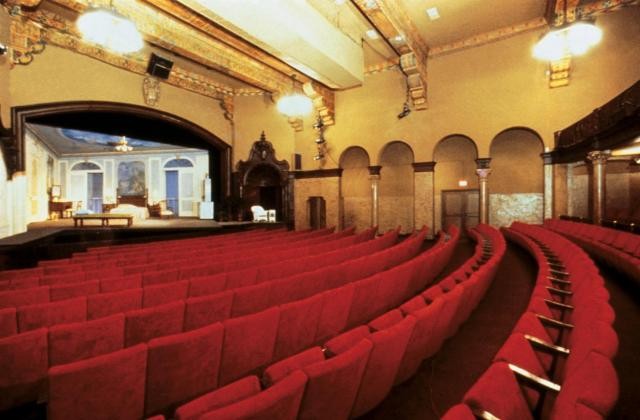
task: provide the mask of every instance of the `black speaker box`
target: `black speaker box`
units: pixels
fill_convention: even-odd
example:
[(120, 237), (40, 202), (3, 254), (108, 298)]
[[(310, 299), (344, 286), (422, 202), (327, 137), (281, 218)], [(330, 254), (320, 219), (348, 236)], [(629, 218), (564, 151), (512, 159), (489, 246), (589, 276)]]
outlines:
[(173, 65), (173, 62), (167, 59), (152, 53), (149, 62), (148, 66), (147, 71), (150, 75), (157, 77), (161, 79), (166, 79), (168, 78)]

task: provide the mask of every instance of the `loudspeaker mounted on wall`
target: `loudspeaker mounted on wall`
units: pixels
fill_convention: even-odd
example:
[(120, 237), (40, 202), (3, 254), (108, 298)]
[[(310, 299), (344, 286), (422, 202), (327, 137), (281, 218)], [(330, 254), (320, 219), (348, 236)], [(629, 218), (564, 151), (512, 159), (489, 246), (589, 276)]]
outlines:
[(152, 53), (148, 64), (147, 73), (158, 78), (163, 79), (167, 79), (171, 71), (173, 64), (173, 62), (165, 58), (159, 56), (154, 53)]

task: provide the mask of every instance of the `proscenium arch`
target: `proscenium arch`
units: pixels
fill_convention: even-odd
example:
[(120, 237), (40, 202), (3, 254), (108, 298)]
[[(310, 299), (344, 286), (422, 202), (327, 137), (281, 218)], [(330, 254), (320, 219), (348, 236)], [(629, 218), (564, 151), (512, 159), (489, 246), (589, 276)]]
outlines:
[(98, 131), (106, 134), (124, 135), (187, 147), (204, 148), (209, 152), (209, 172), (212, 179), (214, 200), (219, 201), (230, 194), (231, 164), (231, 147), (216, 135), (194, 123), (176, 115), (143, 106), (115, 102), (95, 101), (68, 101), (13, 107), (11, 111), (11, 132), (8, 137), (3, 139), (3, 148), (8, 180), (15, 173), (25, 171), (25, 140), (26, 124), (30, 122), (67, 128)]

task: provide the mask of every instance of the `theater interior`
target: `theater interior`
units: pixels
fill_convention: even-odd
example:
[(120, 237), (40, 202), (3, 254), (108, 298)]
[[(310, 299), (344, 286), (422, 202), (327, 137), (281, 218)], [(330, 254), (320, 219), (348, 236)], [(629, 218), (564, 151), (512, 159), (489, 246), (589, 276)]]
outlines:
[(107, 0), (0, 0), (0, 419), (500, 419), (633, 419), (640, 413), (640, 4), (639, 0)]

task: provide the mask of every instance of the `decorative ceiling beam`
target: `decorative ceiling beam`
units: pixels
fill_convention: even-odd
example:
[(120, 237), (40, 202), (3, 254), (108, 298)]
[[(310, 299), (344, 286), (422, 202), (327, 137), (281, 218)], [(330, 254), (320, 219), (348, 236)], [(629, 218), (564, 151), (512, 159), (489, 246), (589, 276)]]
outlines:
[[(157, 9), (146, 4), (117, 0), (110, 2), (89, 0), (51, 0), (51, 2), (80, 13), (90, 6), (99, 6), (102, 2), (104, 7), (111, 7), (124, 16), (133, 20), (147, 42), (198, 63), (205, 67), (237, 79), (262, 90), (276, 95), (287, 92), (291, 89), (291, 69), (286, 65), (276, 63), (274, 57), (268, 58), (267, 54), (255, 48), (251, 49), (236, 39), (234, 42), (228, 32), (224, 37), (220, 29), (215, 29), (211, 23), (192, 13), (189, 21), (187, 17), (188, 12), (179, 8), (169, 9), (169, 5), (160, 0), (154, 0), (167, 9)], [(334, 92), (316, 82), (318, 92), (329, 101), (333, 101)], [(224, 41), (210, 35), (209, 31), (223, 37)], [(178, 16), (168, 13), (172, 9)], [(303, 80), (311, 81), (305, 75)]]
[(401, 1), (397, 0), (351, 0), (360, 11), (376, 28), (398, 54), (400, 58), (400, 67), (407, 77), (407, 87), (414, 106), (417, 110), (426, 109), (427, 83), (427, 60), (429, 49), (406, 11)]
[[(23, 11), (21, 15), (12, 17), (10, 32), (10, 46), (15, 64), (29, 64), (33, 58), (33, 46), (51, 44), (93, 58), (122, 69), (145, 76), (147, 67), (147, 57), (140, 53), (130, 54), (125, 57), (107, 52), (100, 48), (83, 42), (77, 35), (72, 33), (73, 23), (54, 13), (42, 10), (31, 12)], [(226, 96), (231, 96), (235, 93), (232, 89), (202, 75), (191, 72), (176, 65), (172, 70), (166, 83), (216, 99), (222, 100)]]
[(5, 1), (0, 1), (0, 3), (6, 4), (5, 5), (10, 8), (15, 7), (35, 8), (42, 2), (42, 0), (7, 0)]
[(480, 46), (512, 37), (522, 33), (543, 28), (546, 24), (545, 18), (536, 18), (525, 22), (500, 28), (492, 31), (486, 32), (467, 38), (447, 44), (430, 48), (429, 53), (430, 58), (459, 51), (466, 49)]

